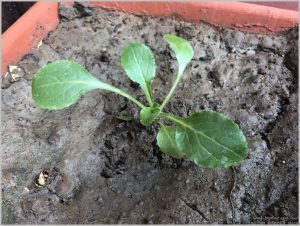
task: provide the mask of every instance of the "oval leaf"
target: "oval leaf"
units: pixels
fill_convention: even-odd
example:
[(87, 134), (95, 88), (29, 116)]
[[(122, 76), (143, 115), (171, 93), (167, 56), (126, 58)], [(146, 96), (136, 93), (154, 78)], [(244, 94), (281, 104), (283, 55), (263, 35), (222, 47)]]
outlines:
[(176, 143), (179, 150), (185, 153), (189, 159), (199, 165), (215, 168), (220, 167), (228, 167), (244, 159), (247, 153), (247, 142), (243, 133), (233, 121), (227, 117), (217, 112), (209, 111), (196, 112), (192, 116), (185, 118), (171, 118), (176, 124)]
[(140, 112), (140, 120), (143, 125), (146, 126), (150, 125), (157, 117), (160, 112), (160, 111), (159, 107), (155, 107), (157, 106), (153, 107), (149, 107), (143, 108)]
[(160, 148), (161, 151), (175, 158), (182, 158), (184, 154), (179, 150), (176, 144), (175, 136), (176, 132), (176, 127), (174, 126), (166, 126), (162, 124), (156, 138), (157, 139), (157, 143)]
[(119, 90), (113, 87), (98, 80), (94, 77), (79, 64), (71, 61), (65, 60), (60, 60), (46, 65), (37, 71), (32, 80), (32, 95), (33, 99), (38, 106), (47, 109), (62, 109), (67, 107), (73, 104), (85, 93), (89, 91), (97, 88), (109, 90), (115, 92)]
[(152, 103), (151, 94), (151, 84), (155, 76), (156, 67), (154, 57), (151, 50), (148, 47), (141, 43), (132, 43), (123, 49), (121, 59), (121, 63), (129, 78), (133, 81), (139, 84), (144, 91), (149, 102)]
[(169, 43), (170, 47), (174, 52), (176, 56), (178, 63), (179, 68), (178, 72), (178, 76), (180, 76), (181, 77), (186, 66), (191, 60), (193, 58), (194, 52), (192, 47), (188, 41), (184, 39), (174, 35), (171, 35), (167, 34), (169, 35), (164, 35), (164, 39)]

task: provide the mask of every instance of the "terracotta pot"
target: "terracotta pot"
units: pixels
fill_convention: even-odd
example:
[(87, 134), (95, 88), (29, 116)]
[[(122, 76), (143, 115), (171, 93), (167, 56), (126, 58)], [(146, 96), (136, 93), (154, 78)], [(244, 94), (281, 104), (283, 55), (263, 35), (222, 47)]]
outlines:
[[(246, 3), (236, 2), (89, 2), (89, 4), (109, 10), (120, 10), (126, 12), (142, 15), (161, 16), (170, 17), (190, 22), (196, 22), (203, 21), (219, 27), (238, 29), (242, 31), (269, 34), (274, 34), (285, 31), (293, 27), (298, 26), (298, 12), (284, 9)], [(55, 29), (59, 22), (58, 9), (58, 2), (38, 2), (31, 8), (2, 35), (2, 75), (5, 75), (8, 65), (16, 64), (19, 60), (33, 48), (37, 46), (40, 41), (51, 31)], [(61, 3), (64, 4), (73, 4), (71, 3)]]
[(8, 65), (15, 64), (25, 55), (33, 48), (36, 47), (43, 38), (46, 37), (49, 32), (55, 29), (59, 22), (58, 11), (58, 3), (53, 2), (49, 3), (45, 2), (39, 2), (35, 4), (21, 17), (11, 26), (6, 30), (2, 36), (2, 75), (5, 75)]

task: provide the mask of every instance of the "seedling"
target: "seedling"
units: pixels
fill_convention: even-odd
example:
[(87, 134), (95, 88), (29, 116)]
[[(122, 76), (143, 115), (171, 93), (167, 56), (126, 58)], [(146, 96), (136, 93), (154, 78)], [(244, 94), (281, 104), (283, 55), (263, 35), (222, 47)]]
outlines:
[[(228, 167), (239, 162), (245, 158), (247, 153), (247, 142), (245, 137), (237, 125), (232, 120), (220, 113), (214, 111), (206, 110), (194, 113), (190, 116), (186, 117), (179, 117), (163, 111), (165, 106), (170, 100), (176, 88), (183, 77), (183, 73), (187, 65), (192, 59), (194, 53), (190, 43), (184, 39), (173, 35), (165, 35), (164, 37), (175, 54), (178, 62), (178, 71), (177, 76), (169, 92), (164, 100), (160, 105), (153, 100), (151, 89), (151, 85), (154, 78), (156, 69), (154, 57), (150, 49), (142, 43), (132, 43), (122, 50), (121, 63), (129, 78), (140, 85), (146, 96), (148, 106), (146, 106), (135, 98), (122, 90), (98, 80), (80, 65), (74, 62), (66, 60), (60, 60), (49, 64), (39, 69), (33, 78), (32, 83), (32, 95), (36, 104), (42, 108), (54, 110), (65, 108), (73, 104), (86, 92), (96, 89), (104, 89), (121, 95), (133, 101), (137, 106), (141, 108), (140, 115), (140, 121), (145, 127), (155, 122), (160, 123), (160, 128), (156, 138), (161, 151), (175, 158), (179, 158), (186, 157), (191, 160), (197, 165), (214, 168)], [(173, 122), (171, 126), (165, 125), (162, 121), (163, 118)]]

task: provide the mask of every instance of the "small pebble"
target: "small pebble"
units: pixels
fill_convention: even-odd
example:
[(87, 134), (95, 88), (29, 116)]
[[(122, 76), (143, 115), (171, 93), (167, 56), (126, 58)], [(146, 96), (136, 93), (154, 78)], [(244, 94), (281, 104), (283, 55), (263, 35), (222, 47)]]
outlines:
[(98, 196), (96, 200), (95, 200), (98, 205), (102, 205), (104, 202), (102, 197), (100, 195), (99, 198)]
[(37, 46), (38, 49), (42, 44), (42, 39)]

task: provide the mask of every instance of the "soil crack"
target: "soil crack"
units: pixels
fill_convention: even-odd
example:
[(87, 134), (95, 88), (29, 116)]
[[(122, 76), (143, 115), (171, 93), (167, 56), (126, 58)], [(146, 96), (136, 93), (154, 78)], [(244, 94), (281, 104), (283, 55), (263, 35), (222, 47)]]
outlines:
[(263, 52), (268, 53), (270, 52), (278, 56), (278, 57), (282, 57), (284, 56), (280, 51), (273, 48), (267, 47), (260, 44), (259, 43), (256, 49), (258, 52)]
[(232, 224), (235, 224), (235, 210), (234, 205), (232, 199), (233, 193), (236, 186), (237, 177), (236, 175), (236, 171), (233, 165), (231, 168), (233, 172), (233, 179), (234, 181), (230, 192), (229, 199), (231, 205), (232, 213)]
[(198, 213), (204, 220), (208, 222), (208, 220), (206, 216), (201, 212), (197, 206), (197, 204), (191, 203), (187, 203), (185, 200), (181, 199), (185, 204), (185, 205), (191, 209), (192, 210)]
[(270, 141), (268, 137), (268, 133), (270, 132), (267, 133), (263, 132), (261, 133), (260, 134), (261, 138), (266, 144), (268, 149), (270, 150), (271, 149), (271, 145)]
[(280, 100), (280, 108), (275, 119), (271, 121), (264, 127), (264, 131), (260, 132), (261, 139), (265, 141), (266, 144), (268, 149), (270, 150), (272, 147), (271, 143), (268, 136), (273, 130), (277, 124), (282, 118), (287, 110), (287, 106), (289, 105), (289, 99), (284, 97), (281, 97)]

